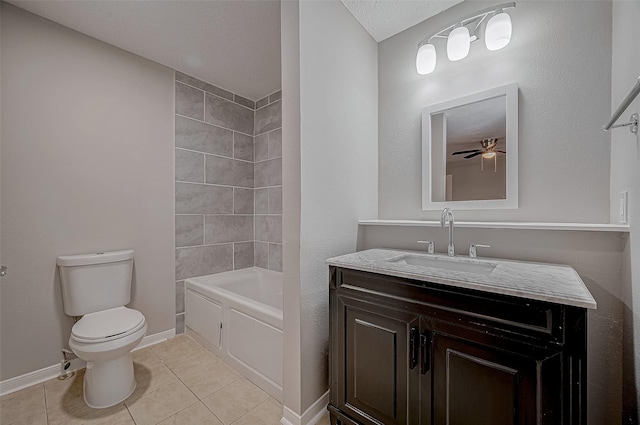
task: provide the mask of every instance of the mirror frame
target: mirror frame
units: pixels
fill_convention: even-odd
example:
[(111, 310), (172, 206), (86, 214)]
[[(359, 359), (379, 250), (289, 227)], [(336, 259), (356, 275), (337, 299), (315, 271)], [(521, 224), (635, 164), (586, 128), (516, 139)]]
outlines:
[[(447, 208), (462, 210), (507, 209), (518, 209), (518, 87), (516, 83), (498, 87), (447, 101), (425, 107), (422, 111), (422, 210), (440, 210)], [(506, 109), (506, 135), (505, 148), (508, 153), (506, 159), (506, 199), (457, 201), (432, 201), (432, 179), (431, 172), (434, 168), (433, 163), (437, 160), (441, 161), (439, 169), (446, 169), (446, 149), (440, 149), (444, 153), (436, 158), (432, 153), (431, 126), (431, 115), (453, 108), (494, 98), (505, 95)]]

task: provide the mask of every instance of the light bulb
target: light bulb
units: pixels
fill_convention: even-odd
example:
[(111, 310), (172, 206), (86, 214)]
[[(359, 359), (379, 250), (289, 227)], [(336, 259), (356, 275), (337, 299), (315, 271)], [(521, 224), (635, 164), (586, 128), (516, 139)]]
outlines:
[(436, 64), (436, 50), (433, 44), (428, 43), (423, 45), (419, 47), (416, 58), (416, 68), (418, 73), (422, 75), (428, 74), (433, 72), (435, 68)]
[(487, 22), (485, 33), (485, 43), (488, 50), (493, 51), (498, 50), (509, 44), (512, 33), (512, 25), (510, 15), (504, 12), (496, 14)]
[(447, 45), (447, 56), (450, 61), (457, 61), (463, 59), (468, 55), (470, 48), (470, 37), (469, 30), (463, 25), (452, 30), (448, 36)]
[(486, 159), (490, 159), (495, 157), (496, 155), (496, 153), (491, 151), (489, 152), (482, 153), (482, 157)]

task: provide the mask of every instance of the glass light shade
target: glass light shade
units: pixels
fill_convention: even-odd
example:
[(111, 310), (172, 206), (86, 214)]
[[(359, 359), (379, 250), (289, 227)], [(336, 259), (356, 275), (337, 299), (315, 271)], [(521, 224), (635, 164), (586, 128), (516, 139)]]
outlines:
[(457, 61), (463, 59), (468, 55), (470, 48), (470, 36), (469, 31), (466, 27), (462, 26), (454, 29), (449, 34), (447, 42), (447, 56), (450, 61)]
[(436, 50), (434, 44), (423, 44), (418, 50), (416, 58), (416, 68), (418, 73), (422, 75), (428, 74), (433, 72), (435, 68), (436, 64)]
[(486, 152), (482, 154), (482, 157), (486, 159), (490, 159), (495, 157), (496, 155), (496, 153), (494, 152)]
[(498, 50), (509, 44), (512, 33), (512, 25), (510, 15), (504, 12), (502, 12), (493, 16), (487, 23), (485, 33), (485, 43), (488, 50), (493, 51)]

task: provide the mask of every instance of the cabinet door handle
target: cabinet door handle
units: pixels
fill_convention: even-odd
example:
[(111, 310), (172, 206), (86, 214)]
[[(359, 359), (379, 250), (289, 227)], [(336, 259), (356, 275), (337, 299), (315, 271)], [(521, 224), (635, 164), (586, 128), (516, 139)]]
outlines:
[(426, 374), (430, 370), (431, 356), (431, 341), (428, 334), (420, 334), (421, 358), (421, 374)]
[(419, 336), (419, 331), (417, 327), (412, 327), (410, 330), (409, 347), (410, 355), (410, 359), (409, 363), (410, 369), (414, 369), (418, 363), (419, 349), (419, 344), (418, 340)]

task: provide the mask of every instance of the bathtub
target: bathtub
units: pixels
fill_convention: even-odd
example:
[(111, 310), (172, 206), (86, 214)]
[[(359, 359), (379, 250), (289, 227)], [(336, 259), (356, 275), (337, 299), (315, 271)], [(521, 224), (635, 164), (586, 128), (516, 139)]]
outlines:
[(245, 269), (187, 279), (186, 284), (185, 304), (187, 333), (205, 346), (270, 395), (278, 400), (282, 401), (283, 319), (283, 296), (282, 273), (253, 267)]

